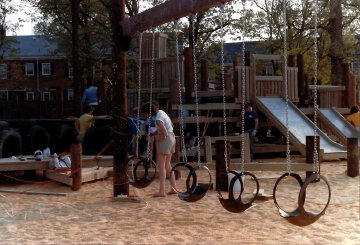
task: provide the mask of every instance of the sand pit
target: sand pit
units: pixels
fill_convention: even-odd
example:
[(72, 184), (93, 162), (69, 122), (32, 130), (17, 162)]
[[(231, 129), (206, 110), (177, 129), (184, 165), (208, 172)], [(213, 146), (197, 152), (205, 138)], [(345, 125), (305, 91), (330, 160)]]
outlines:
[[(217, 192), (212, 191), (203, 199), (196, 203), (187, 203), (182, 201), (175, 195), (153, 199), (149, 195), (156, 192), (154, 185), (139, 192), (149, 204), (124, 203), (114, 202), (109, 198), (112, 194), (112, 186), (109, 179), (85, 184), (80, 191), (72, 192), (68, 186), (57, 183), (40, 190), (43, 191), (69, 193), (66, 197), (1, 193), (12, 202), (15, 214), (28, 209), (27, 221), (19, 221), (24, 218), (24, 214), (16, 216), (19, 220), (14, 220), (7, 218), (5, 210), (1, 207), (0, 214), (3, 219), (0, 220), (0, 243), (11, 244), (143, 244), (360, 244), (359, 201), (359, 178), (350, 178), (346, 176), (346, 162), (334, 162), (322, 163), (321, 168), (322, 174), (330, 181), (332, 192), (331, 204), (325, 215), (316, 223), (310, 226), (302, 228), (292, 226), (280, 217), (273, 202), (255, 201), (258, 205), (244, 213), (236, 214), (229, 213), (223, 209), (217, 198)], [(307, 199), (309, 203), (306, 207), (310, 210), (320, 210), (326, 201), (327, 195), (325, 185), (319, 183), (309, 189)], [(294, 182), (288, 182), (283, 184), (279, 190), (280, 203), (291, 209), (299, 189)], [(1, 184), (0, 189), (25, 190), (38, 186), (33, 184)], [(271, 194), (276, 179), (261, 179), (260, 186), (267, 194)], [(275, 172), (253, 172), (258, 176), (282, 174)], [(1, 198), (1, 203), (11, 212), (11, 208), (5, 198)], [(44, 203), (41, 207), (41, 211), (44, 215), (44, 220), (39, 214), (39, 203)], [(65, 204), (87, 213), (81, 213), (64, 205)], [(251, 180), (246, 180), (247, 186), (252, 186)], [(301, 173), (302, 178), (306, 173)], [(159, 182), (155, 181), (155, 187)], [(86, 216), (91, 213), (91, 217)]]

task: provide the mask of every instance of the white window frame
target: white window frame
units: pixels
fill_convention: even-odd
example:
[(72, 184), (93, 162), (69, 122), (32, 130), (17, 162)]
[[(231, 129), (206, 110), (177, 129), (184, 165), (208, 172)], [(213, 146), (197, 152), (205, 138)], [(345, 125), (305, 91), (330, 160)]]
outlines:
[[(8, 90), (0, 90), (0, 93), (5, 92), (6, 92), (6, 101), (10, 100), (9, 99), (9, 97)], [(2, 99), (1, 101), (3, 101)]]
[(0, 74), (0, 79), (7, 79), (8, 78), (7, 75), (7, 64), (0, 64), (0, 66), (5, 67), (5, 74), (3, 78)]
[(72, 91), (74, 95), (74, 89), (68, 89), (68, 101), (70, 101), (70, 91)]
[(73, 76), (73, 67), (71, 63), (68, 63), (68, 78), (72, 78)]
[[(34, 92), (26, 92), (26, 100), (29, 101), (34, 101), (34, 97)], [(32, 94), (32, 98), (33, 98), (32, 100), (29, 100), (29, 94)]]
[[(42, 63), (42, 75), (46, 75), (44, 76), (48, 75), (51, 75), (51, 63)], [(47, 73), (44, 72), (44, 65), (48, 65), (49, 67), (49, 72)]]
[[(25, 75), (32, 76), (36, 75), (35, 74), (35, 67), (34, 63), (26, 63), (25, 66)], [(33, 69), (33, 73), (31, 74), (28, 73), (28, 66), (29, 66), (32, 65)]]
[[(43, 92), (43, 101), (51, 101), (51, 93), (49, 92)], [(45, 100), (45, 94), (48, 94), (49, 96), (49, 100)]]

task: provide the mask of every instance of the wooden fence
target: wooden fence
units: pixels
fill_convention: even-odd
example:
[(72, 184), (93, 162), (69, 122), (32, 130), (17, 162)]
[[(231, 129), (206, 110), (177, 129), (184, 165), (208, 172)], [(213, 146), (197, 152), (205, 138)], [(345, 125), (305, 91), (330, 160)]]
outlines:
[[(346, 87), (344, 86), (333, 86), (319, 85), (317, 86), (318, 94), (318, 104), (320, 108), (331, 108), (333, 107), (340, 108), (344, 107), (344, 103), (346, 91)], [(310, 91), (315, 89), (315, 85), (309, 85), (309, 89)]]

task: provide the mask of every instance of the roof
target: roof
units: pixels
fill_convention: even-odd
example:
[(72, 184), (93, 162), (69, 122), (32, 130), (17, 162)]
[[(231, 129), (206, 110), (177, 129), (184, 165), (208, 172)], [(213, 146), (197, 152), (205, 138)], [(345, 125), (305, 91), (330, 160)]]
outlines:
[[(64, 56), (58, 52), (58, 48), (56, 42), (50, 43), (46, 40), (52, 36), (42, 36), (30, 35), (28, 36), (9, 36), (17, 41), (12, 44), (14, 48), (18, 49), (19, 54), (18, 52), (17, 56), (24, 58), (29, 57), (34, 57), (55, 56)], [(5, 56), (9, 57), (8, 55)]]

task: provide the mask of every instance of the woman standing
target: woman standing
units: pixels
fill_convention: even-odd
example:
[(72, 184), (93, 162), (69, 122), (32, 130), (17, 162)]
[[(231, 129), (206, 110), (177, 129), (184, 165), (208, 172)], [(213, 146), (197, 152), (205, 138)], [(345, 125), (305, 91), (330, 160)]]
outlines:
[[(170, 177), (171, 165), (170, 163), (172, 154), (175, 152), (175, 136), (173, 132), (173, 125), (171, 120), (167, 114), (163, 110), (159, 110), (157, 103), (152, 103), (151, 108), (151, 115), (149, 115), (150, 107), (150, 102), (142, 105), (141, 112), (147, 117), (154, 116), (155, 118), (156, 127), (157, 131), (151, 134), (150, 141), (155, 141), (156, 147), (156, 161), (158, 165), (159, 171), (160, 188), (158, 193), (154, 194), (153, 197), (165, 197), (165, 189), (166, 171)], [(173, 173), (170, 179), (174, 187), (176, 189), (175, 176)], [(175, 190), (171, 189), (167, 194), (176, 194)]]
[(350, 116), (348, 116), (347, 121), (352, 125), (359, 131), (360, 127), (359, 128), (360, 124), (360, 116), (359, 107), (356, 105), (352, 106), (352, 107), (350, 111)]

